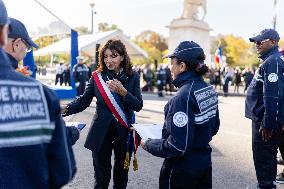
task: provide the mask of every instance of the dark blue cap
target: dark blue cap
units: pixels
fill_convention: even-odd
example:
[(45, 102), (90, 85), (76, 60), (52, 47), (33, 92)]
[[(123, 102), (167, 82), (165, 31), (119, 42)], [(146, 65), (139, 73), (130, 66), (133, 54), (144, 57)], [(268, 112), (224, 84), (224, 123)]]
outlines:
[(26, 41), (30, 47), (38, 48), (38, 45), (35, 44), (30, 37), (28, 33), (24, 24), (16, 19), (12, 18), (10, 18), (9, 31), (8, 37), (11, 38), (15, 39), (20, 38)]
[(175, 57), (181, 60), (181, 61), (190, 62), (195, 62), (197, 61), (197, 57), (201, 54), (204, 53), (203, 49), (196, 43), (192, 41), (182, 41), (172, 53), (164, 57), (165, 58), (171, 58)]
[(0, 25), (2, 25), (9, 24), (9, 20), (7, 12), (7, 10), (3, 1), (1, 0), (0, 1)]
[(279, 41), (280, 39), (279, 35), (277, 31), (273, 29), (265, 29), (261, 31), (260, 34), (257, 35), (257, 36), (250, 38), (249, 37), (250, 42), (255, 42), (262, 41), (267, 39), (276, 40), (274, 41)]

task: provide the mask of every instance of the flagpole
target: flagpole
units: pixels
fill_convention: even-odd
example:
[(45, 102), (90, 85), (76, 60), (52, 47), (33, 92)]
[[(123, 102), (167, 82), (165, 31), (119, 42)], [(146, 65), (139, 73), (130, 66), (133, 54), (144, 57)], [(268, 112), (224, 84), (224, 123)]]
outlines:
[(50, 10), (46, 7), (40, 2), (37, 0), (33, 0), (37, 3), (43, 8), (47, 11), (62, 23), (67, 26), (71, 31), (72, 29), (73, 28), (69, 26), (69, 25), (56, 15)]
[(274, 9), (273, 22), (273, 29), (276, 29), (277, 19), (277, 6), (278, 0), (274, 0)]

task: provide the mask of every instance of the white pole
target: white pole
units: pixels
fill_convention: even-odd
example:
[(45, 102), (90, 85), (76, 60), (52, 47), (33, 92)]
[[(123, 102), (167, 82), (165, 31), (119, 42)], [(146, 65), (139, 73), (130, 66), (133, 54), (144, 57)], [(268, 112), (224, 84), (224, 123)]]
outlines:
[(72, 29), (72, 27), (71, 27), (56, 15), (41, 3), (37, 0), (33, 0), (37, 3), (43, 8), (51, 14), (57, 19), (65, 25), (70, 29)]
[(274, 8), (273, 21), (273, 29), (276, 29), (277, 23), (277, 6), (278, 0), (274, 0)]

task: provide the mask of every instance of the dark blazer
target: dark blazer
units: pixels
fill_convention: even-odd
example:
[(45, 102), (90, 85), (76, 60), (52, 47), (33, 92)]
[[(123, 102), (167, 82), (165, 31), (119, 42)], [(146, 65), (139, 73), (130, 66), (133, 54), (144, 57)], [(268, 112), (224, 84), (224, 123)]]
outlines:
[[(126, 145), (128, 130), (122, 126), (116, 121), (103, 99), (92, 76), (83, 95), (78, 98), (69, 104), (66, 114), (67, 115), (75, 114), (84, 110), (89, 106), (92, 101), (93, 97), (96, 97), (96, 112), (94, 112), (94, 116), (91, 125), (85, 144), (86, 148), (92, 151), (99, 152), (102, 144), (104, 140), (106, 134), (110, 126), (115, 124), (117, 129), (118, 134), (122, 145)], [(131, 118), (133, 111), (137, 112), (141, 110), (143, 106), (143, 102), (141, 94), (140, 85), (140, 77), (136, 72), (132, 72), (134, 73), (130, 76), (122, 83), (128, 92), (124, 98), (121, 98), (126, 113), (128, 118)], [(104, 81), (108, 80), (106, 71), (101, 73)]]

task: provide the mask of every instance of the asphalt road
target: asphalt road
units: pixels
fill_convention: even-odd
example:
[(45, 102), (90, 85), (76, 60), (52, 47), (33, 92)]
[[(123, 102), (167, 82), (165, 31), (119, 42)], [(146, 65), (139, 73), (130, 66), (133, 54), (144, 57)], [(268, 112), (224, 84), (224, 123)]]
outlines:
[[(213, 150), (212, 156), (213, 162), (213, 189), (252, 189), (256, 188), (256, 178), (252, 159), (251, 144), (251, 130), (250, 121), (244, 117), (244, 97), (219, 97), (219, 106), (221, 123), (220, 130), (211, 143)], [(158, 188), (158, 180), (160, 168), (163, 160), (159, 158), (154, 157), (140, 148), (138, 152), (139, 169), (136, 173), (130, 167), (128, 189), (154, 189)], [(79, 141), (74, 145), (74, 149), (78, 167), (78, 171), (74, 179), (71, 183), (64, 187), (64, 189), (88, 189), (93, 188), (94, 181), (91, 152), (83, 147), (88, 128), (82, 131)], [(163, 108), (167, 101), (171, 97), (159, 98), (152, 94), (143, 94), (144, 104), (143, 110), (137, 113), (137, 123), (163, 123)], [(92, 119), (95, 103), (91, 103), (93, 104), (83, 112), (66, 118), (64, 120), (73, 121), (82, 121), (87, 123), (87, 127), (89, 127)], [(278, 185), (278, 188), (284, 188), (284, 185)], [(112, 188), (112, 180), (109, 187)], [(279, 166), (279, 170), (284, 168)]]

